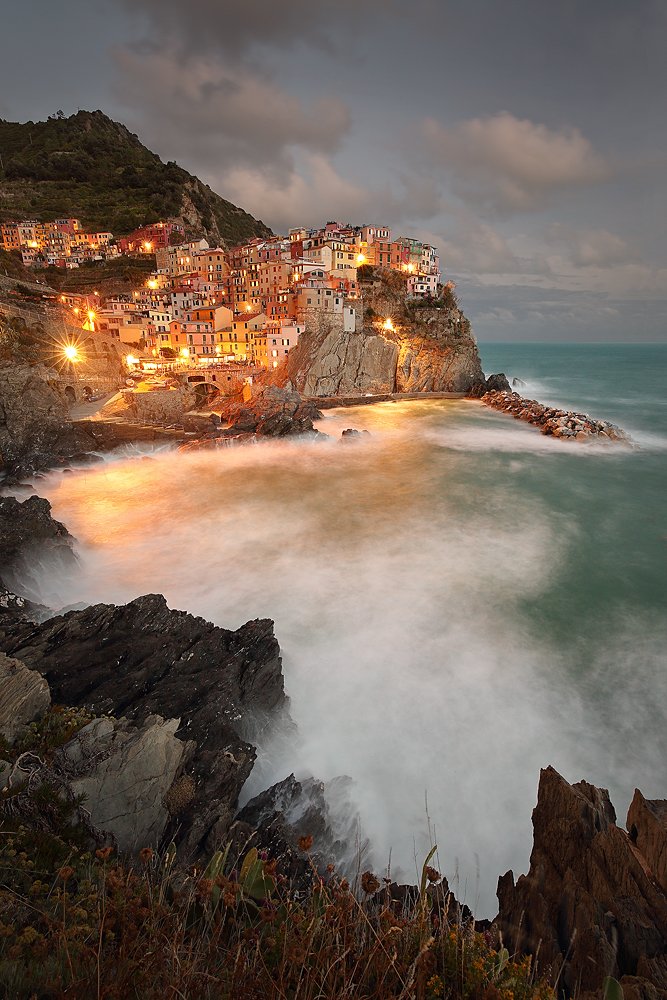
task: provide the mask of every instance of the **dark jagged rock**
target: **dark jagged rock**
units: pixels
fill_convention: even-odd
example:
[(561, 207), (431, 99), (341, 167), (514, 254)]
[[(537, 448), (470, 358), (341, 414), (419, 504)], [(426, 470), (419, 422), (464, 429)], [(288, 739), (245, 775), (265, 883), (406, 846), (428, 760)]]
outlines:
[(490, 375), (485, 381), (478, 382), (472, 387), (468, 393), (469, 398), (482, 398), (486, 393), (499, 391), (510, 390), (510, 386), (506, 376), (502, 373)]
[(219, 821), (229, 824), (241, 788), (251, 770), (256, 751), (249, 741), (287, 712), (279, 649), (270, 620), (254, 620), (232, 632), (183, 612), (169, 610), (162, 595), (146, 595), (124, 606), (98, 605), (41, 623), (12, 622), (0, 627), (0, 649), (46, 676), (55, 703), (83, 706), (96, 713), (107, 713), (140, 721), (153, 714), (180, 719), (179, 737), (196, 742), (194, 753), (183, 766), (195, 783), (195, 797), (171, 824), (191, 857), (205, 850), (207, 840)]
[(512, 386), (517, 387), (525, 387), (526, 383), (521, 379), (517, 377), (515, 377), (512, 381)]
[[(667, 990), (667, 898), (647, 860), (628, 835), (615, 824), (615, 813), (607, 792), (583, 781), (572, 786), (551, 767), (541, 771), (537, 805), (533, 813), (534, 841), (528, 876), (520, 876), (515, 885), (511, 870), (499, 879), (498, 894), (500, 910), (497, 922), (504, 943), (511, 953), (531, 953), (539, 975), (550, 969), (559, 977), (559, 987), (569, 996), (601, 990), (605, 976), (613, 976), (642, 995), (652, 995), (650, 990)], [(642, 842), (646, 846), (651, 839), (642, 831)], [(640, 827), (644, 832), (647, 825), (640, 820)]]
[(0, 615), (12, 613), (39, 618), (46, 609), (39, 605), (39, 599), (33, 575), (35, 565), (48, 564), (50, 568), (67, 569), (76, 565), (76, 557), (73, 550), (73, 539), (64, 525), (51, 517), (51, 506), (47, 500), (34, 495), (22, 502), (12, 497), (5, 496), (0, 498)]
[[(312, 865), (298, 849), (299, 836), (312, 836), (313, 840), (310, 856), (314, 865), (323, 872), (327, 864), (333, 864), (339, 875), (353, 875), (355, 868), (355, 851), (359, 819), (348, 794), (353, 780), (343, 775), (325, 783), (313, 778), (298, 781), (292, 774), (250, 800), (235, 818), (245, 829), (255, 831), (252, 835), (252, 845), (264, 849), (279, 862), (279, 870), (290, 878), (295, 888), (304, 891), (311, 885), (313, 878)], [(366, 841), (361, 847), (362, 853), (369, 848)]]

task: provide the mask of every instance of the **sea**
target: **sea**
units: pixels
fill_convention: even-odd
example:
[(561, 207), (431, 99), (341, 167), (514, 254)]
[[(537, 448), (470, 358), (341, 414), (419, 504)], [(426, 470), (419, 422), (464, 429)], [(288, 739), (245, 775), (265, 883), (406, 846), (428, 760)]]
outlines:
[[(93, 467), (51, 474), (34, 484), (75, 537), (80, 567), (66, 579), (47, 566), (38, 571), (39, 597), (52, 607), (103, 602), (121, 603), (150, 592), (163, 593), (170, 605), (232, 629), (253, 618), (274, 619), (296, 733), (266, 737), (242, 800), (292, 773), (321, 779), (331, 791), (331, 818), (364, 868), (412, 883), (431, 845), (438, 843), (437, 864), (458, 896), (481, 918), (495, 915), (498, 875), (527, 872), (540, 769), (552, 764), (570, 783), (583, 779), (608, 789), (621, 826), (636, 786), (649, 798), (667, 798), (667, 344), (480, 344), (483, 369), (523, 381), (522, 395), (617, 423), (631, 435), (634, 445), (565, 442), (543, 436), (534, 427), (469, 400), (404, 401), (325, 411), (318, 425), (328, 441), (266, 441), (255, 446), (192, 454), (126, 447)], [(341, 430), (351, 427), (371, 433), (342, 444)], [(341, 802), (339, 775), (350, 776)]]

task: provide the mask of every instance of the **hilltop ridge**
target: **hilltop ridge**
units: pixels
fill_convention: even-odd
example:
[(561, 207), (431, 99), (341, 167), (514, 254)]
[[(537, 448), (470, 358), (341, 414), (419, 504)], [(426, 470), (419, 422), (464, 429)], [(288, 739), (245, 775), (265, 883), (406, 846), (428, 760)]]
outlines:
[(18, 123), (0, 120), (0, 150), (3, 166), (0, 170), (0, 222), (14, 221), (27, 217), (47, 222), (59, 217), (79, 217), (88, 231), (111, 231), (117, 236), (126, 235), (139, 226), (163, 219), (179, 222), (185, 227), (188, 238), (205, 237), (211, 243), (233, 245), (255, 237), (272, 236), (271, 230), (261, 222), (212, 191), (210, 187), (173, 161), (165, 163), (122, 124), (112, 120), (100, 110), (92, 112), (83, 110), (69, 117), (50, 116), (47, 121)]

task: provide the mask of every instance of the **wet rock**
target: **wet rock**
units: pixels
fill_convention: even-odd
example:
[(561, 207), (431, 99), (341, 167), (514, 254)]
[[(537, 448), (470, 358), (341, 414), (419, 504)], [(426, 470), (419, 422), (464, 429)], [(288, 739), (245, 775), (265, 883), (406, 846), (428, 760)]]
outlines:
[(646, 859), (624, 831), (618, 828), (607, 791), (582, 781), (572, 786), (551, 767), (541, 772), (537, 805), (533, 813), (534, 840), (528, 876), (520, 876), (515, 885), (512, 871), (498, 879), (499, 909), (498, 926), (509, 952), (531, 953), (539, 975), (550, 969), (560, 975), (559, 983), (569, 997), (589, 990), (600, 991), (605, 976), (610, 975), (620, 980), (622, 976), (638, 977), (663, 989), (667, 989), (667, 899)]
[(525, 387), (526, 383), (518, 377), (514, 377), (512, 381), (512, 386), (517, 387)]
[(48, 684), (41, 674), (36, 671), (27, 669), (20, 660), (9, 657), (0, 652), (0, 733), (10, 744), (23, 733), (28, 723), (38, 720), (48, 708), (51, 702)]
[(339, 443), (346, 443), (358, 441), (363, 439), (364, 435), (370, 437), (370, 432), (367, 430), (360, 431), (353, 428), (349, 428), (342, 431)]
[(50, 505), (47, 500), (34, 495), (22, 502), (12, 497), (0, 496), (0, 585), (6, 591), (4, 605), (8, 610), (11, 602), (7, 594), (17, 595), (37, 603), (39, 599), (37, 586), (33, 575), (35, 564), (47, 564), (50, 569), (64, 570), (76, 566), (72, 537), (63, 524), (52, 518)]
[(503, 373), (489, 375), (487, 379), (476, 382), (469, 390), (468, 395), (471, 398), (482, 398), (486, 393), (506, 390), (510, 389), (509, 383), (506, 377)]
[(311, 778), (299, 781), (292, 775), (254, 797), (239, 813), (236, 819), (256, 830), (254, 844), (266, 849), (291, 873), (291, 877), (303, 883), (302, 889), (312, 881), (312, 867), (298, 849), (298, 837), (310, 835), (313, 839), (310, 855), (313, 863), (323, 872), (327, 864), (333, 864), (339, 875), (354, 876), (358, 851), (362, 856), (369, 851), (368, 841), (358, 844), (359, 818), (351, 797), (352, 779), (343, 775), (326, 782)]
[(235, 436), (240, 433), (251, 433), (260, 436), (276, 437), (314, 432), (313, 420), (321, 418), (322, 414), (313, 403), (302, 400), (298, 392), (274, 386), (266, 386), (247, 401), (230, 401), (221, 408), (220, 416), (229, 426), (221, 432), (225, 436)]
[(139, 721), (152, 714), (182, 719), (178, 737), (196, 743), (191, 755), (182, 761), (183, 773), (192, 776), (196, 791), (191, 804), (178, 817), (178, 838), (194, 856), (203, 851), (214, 823), (235, 811), (239, 793), (254, 763), (255, 750), (250, 741), (280, 720), (289, 724), (279, 649), (270, 620), (254, 620), (232, 632), (183, 612), (169, 610), (162, 595), (148, 595), (123, 606), (97, 605), (40, 623), (13, 622), (0, 629), (0, 649), (19, 657), (29, 668), (37, 670), (48, 680), (54, 702)]
[[(516, 419), (523, 420), (538, 426), (543, 434), (561, 438), (583, 441), (594, 439), (606, 441), (612, 440), (624, 444), (631, 444), (631, 438), (620, 428), (606, 421), (597, 421), (588, 415), (552, 409), (534, 400), (525, 399), (516, 392), (504, 390), (489, 390), (479, 397), (484, 404), (510, 414)], [(470, 396), (476, 395), (471, 391)]]

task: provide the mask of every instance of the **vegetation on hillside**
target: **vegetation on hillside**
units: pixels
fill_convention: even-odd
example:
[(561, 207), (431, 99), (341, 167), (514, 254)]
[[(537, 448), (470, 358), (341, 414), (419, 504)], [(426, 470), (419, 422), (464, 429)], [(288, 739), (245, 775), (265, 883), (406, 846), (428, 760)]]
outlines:
[(0, 152), (4, 169), (0, 169), (0, 222), (13, 221), (26, 217), (44, 221), (73, 217), (81, 219), (88, 231), (111, 231), (117, 236), (126, 235), (143, 224), (172, 219), (184, 222), (188, 235), (211, 235), (232, 245), (253, 237), (270, 235), (270, 230), (262, 223), (216, 194), (205, 184), (172, 161), (165, 163), (122, 124), (114, 122), (101, 112), (80, 111), (70, 117), (51, 116), (46, 122), (17, 123), (0, 120)]
[[(477, 933), (472, 919), (443, 888), (439, 873), (425, 861), (420, 885), (409, 891), (401, 904), (392, 899), (385, 881), (366, 871), (352, 885), (330, 867), (319, 873), (312, 863), (312, 888), (306, 896), (293, 893), (274, 860), (254, 849), (241, 858), (229, 846), (214, 855), (206, 867), (180, 867), (173, 843), (162, 856), (143, 848), (136, 863), (119, 857), (86, 820), (85, 804), (43, 779), (58, 749), (91, 720), (83, 710), (54, 707), (30, 726), (17, 746), (0, 745), (0, 753), (14, 773), (11, 785), (0, 792), (0, 991), (14, 1000), (106, 1000), (182, 998), (189, 1000), (333, 1000), (337, 998), (390, 1000), (554, 1000), (553, 989), (532, 974), (530, 958), (515, 961), (502, 946), (495, 948), (490, 932)], [(299, 849), (308, 855), (313, 838), (305, 832), (299, 839)], [(32, 770), (32, 776), (22, 782), (16, 765)]]

